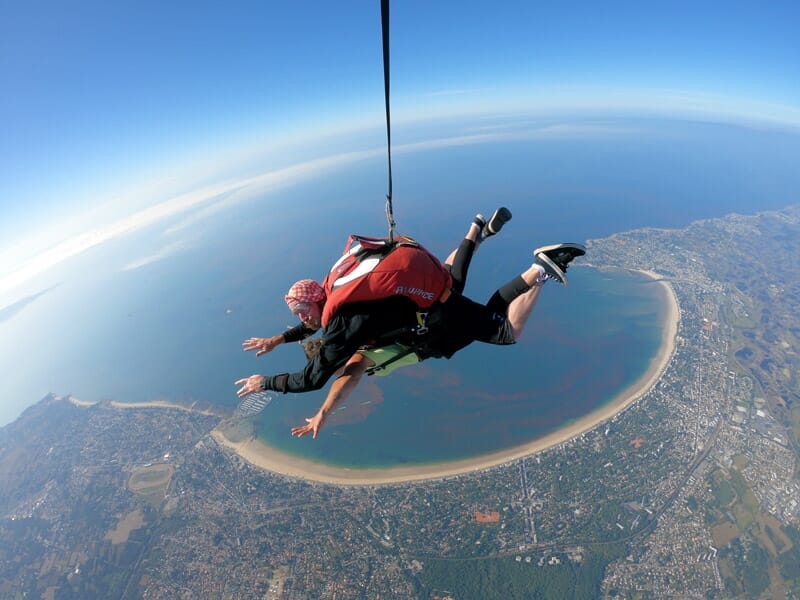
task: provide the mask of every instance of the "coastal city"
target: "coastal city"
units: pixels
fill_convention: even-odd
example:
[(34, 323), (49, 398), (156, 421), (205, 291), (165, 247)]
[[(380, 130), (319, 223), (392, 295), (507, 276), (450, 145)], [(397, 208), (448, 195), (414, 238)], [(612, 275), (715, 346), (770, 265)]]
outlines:
[[(681, 230), (636, 230), (589, 242), (586, 264), (594, 268), (648, 271), (648, 285), (668, 284), (679, 314), (670, 350), (649, 387), (621, 410), (566, 441), (475, 471), (402, 482), (343, 485), (281, 475), (257, 467), (235, 451), (236, 439), (247, 439), (248, 419), (209, 408), (122, 407), (105, 402), (85, 406), (72, 398), (51, 394), (0, 431), (0, 597), (85, 598), (457, 598), (800, 598), (800, 404), (797, 349), (800, 336), (800, 268), (796, 260), (800, 235), (800, 206), (782, 211), (701, 221)], [(771, 269), (760, 268), (767, 255)]]

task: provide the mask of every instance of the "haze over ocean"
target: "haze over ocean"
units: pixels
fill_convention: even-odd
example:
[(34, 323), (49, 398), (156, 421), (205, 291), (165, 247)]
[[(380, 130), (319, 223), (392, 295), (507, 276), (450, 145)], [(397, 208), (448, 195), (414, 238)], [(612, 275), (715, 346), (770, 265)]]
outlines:
[[(348, 233), (385, 234), (382, 193), (385, 189), (385, 158), (377, 157), (338, 168), (217, 212), (184, 228), (184, 214), (80, 255), (31, 282), (30, 293), (49, 290), (0, 324), (0, 353), (6, 401), (2, 418), (6, 423), (48, 392), (71, 393), (84, 400), (113, 399), (128, 402), (157, 399), (198, 400), (228, 405), (236, 404), (234, 380), (255, 372), (272, 373), (297, 369), (304, 362), (299, 349), (283, 348), (260, 360), (241, 352), (241, 341), (251, 335), (269, 335), (291, 323), (281, 298), (291, 282), (302, 276), (321, 276), (338, 255)], [(792, 132), (707, 123), (613, 118), (551, 121), (551, 125), (570, 124), (546, 136), (400, 152), (395, 157), (395, 209), (400, 231), (415, 237), (441, 257), (458, 242), (475, 212), (487, 213), (503, 203), (514, 211), (513, 222), (475, 257), (467, 295), (484, 300), (496, 286), (529, 264), (532, 247), (560, 240), (581, 241), (636, 227), (681, 227), (696, 219), (776, 208), (795, 202), (800, 177), (788, 157), (800, 155), (800, 139)], [(547, 303), (574, 300), (593, 277), (575, 268), (570, 289), (547, 289), (531, 323), (546, 323), (560, 308)], [(434, 368), (472, 371), (476, 360), (513, 362), (526, 355), (518, 349), (490, 349), (485, 359), (468, 354)], [(264, 418), (299, 406), (297, 416), (310, 416), (323, 397), (320, 392), (300, 398), (280, 397), (266, 410)], [(321, 448), (339, 435), (324, 429), (316, 447)], [(356, 427), (364, 429), (381, 422), (375, 414)], [(404, 394), (399, 377), (387, 394)], [(293, 440), (304, 451), (311, 447), (309, 440)], [(522, 428), (529, 431), (538, 425), (528, 422)]]

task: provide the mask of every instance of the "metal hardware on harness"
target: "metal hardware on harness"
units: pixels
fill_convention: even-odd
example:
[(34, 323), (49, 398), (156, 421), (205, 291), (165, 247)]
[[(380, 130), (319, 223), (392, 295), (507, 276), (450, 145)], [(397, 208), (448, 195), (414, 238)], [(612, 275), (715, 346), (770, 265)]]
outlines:
[(418, 325), (414, 332), (418, 335), (423, 335), (428, 332), (427, 322), (428, 312), (416, 312), (417, 317)]

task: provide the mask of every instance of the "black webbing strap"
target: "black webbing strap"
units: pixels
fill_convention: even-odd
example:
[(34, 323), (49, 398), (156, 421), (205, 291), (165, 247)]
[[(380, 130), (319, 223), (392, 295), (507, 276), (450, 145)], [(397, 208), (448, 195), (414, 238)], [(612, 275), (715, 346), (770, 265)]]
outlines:
[(392, 180), (391, 147), (390, 104), (390, 68), (389, 45), (389, 0), (381, 0), (382, 31), (385, 98), (387, 136), (388, 158), (388, 191), (386, 205), (386, 215), (389, 227), (389, 241), (393, 241), (394, 235), (395, 223), (393, 215), (392, 198)]
[(404, 351), (399, 353), (390, 359), (379, 365), (376, 365), (367, 369), (366, 372), (368, 376), (374, 375), (374, 374), (384, 370), (396, 362), (408, 356), (414, 352), (413, 347), (407, 347)]

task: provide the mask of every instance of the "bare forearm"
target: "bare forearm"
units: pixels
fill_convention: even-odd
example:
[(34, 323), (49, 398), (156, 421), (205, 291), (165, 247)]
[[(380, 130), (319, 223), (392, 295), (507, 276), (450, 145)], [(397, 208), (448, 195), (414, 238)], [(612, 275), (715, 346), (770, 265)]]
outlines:
[(368, 365), (369, 361), (359, 354), (356, 359), (351, 359), (345, 366), (342, 374), (334, 381), (328, 394), (324, 402), (320, 408), (319, 413), (324, 417), (328, 415), (334, 408), (348, 397), (358, 385), (362, 376)]
[(344, 368), (342, 373), (334, 382), (322, 406), (314, 417), (306, 419), (306, 424), (292, 429), (292, 435), (302, 437), (310, 433), (315, 439), (327, 416), (335, 407), (349, 396), (358, 384), (365, 370), (375, 363), (360, 354), (356, 353), (348, 361)]

